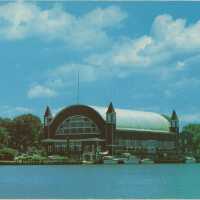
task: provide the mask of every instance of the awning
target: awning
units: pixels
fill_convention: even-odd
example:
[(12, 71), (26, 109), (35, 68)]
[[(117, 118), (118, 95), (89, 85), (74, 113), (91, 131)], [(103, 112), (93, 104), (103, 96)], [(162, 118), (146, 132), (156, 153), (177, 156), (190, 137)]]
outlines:
[(103, 142), (106, 140), (99, 138), (93, 138), (79, 139), (53, 139), (50, 138), (42, 140), (43, 143), (67, 143), (68, 141), (71, 142)]

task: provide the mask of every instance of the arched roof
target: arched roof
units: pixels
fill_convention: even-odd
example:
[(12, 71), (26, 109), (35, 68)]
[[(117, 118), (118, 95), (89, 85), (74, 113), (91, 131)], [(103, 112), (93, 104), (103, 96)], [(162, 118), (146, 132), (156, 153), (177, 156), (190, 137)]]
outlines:
[(104, 131), (105, 125), (105, 121), (100, 114), (96, 110), (89, 106), (83, 105), (73, 105), (66, 107), (60, 110), (54, 117), (49, 126), (49, 133), (52, 137), (55, 134), (56, 130), (61, 123), (67, 118), (73, 115), (83, 115), (87, 117), (92, 119), (99, 128), (99, 129)]
[[(133, 110), (123, 109), (114, 108), (114, 109), (116, 113), (116, 128), (119, 130), (130, 130), (156, 132), (160, 132), (169, 133), (170, 131), (170, 123), (168, 119), (162, 115), (157, 113), (151, 112), (137, 111)], [(80, 114), (83, 112), (88, 115), (95, 116), (100, 120), (97, 121), (106, 121), (106, 112), (108, 108), (107, 107), (93, 106), (77, 105), (73, 105), (63, 109), (55, 115), (50, 125), (51, 127), (58, 126), (58, 125), (66, 116), (79, 113)], [(98, 116), (95, 114), (99, 114)]]
[[(122, 130), (129, 130), (148, 131), (149, 131), (169, 132), (170, 124), (170, 122), (163, 115), (156, 113), (152, 112), (134, 111), (136, 110), (120, 109), (114, 108), (116, 113), (116, 128)], [(106, 107), (92, 106), (90, 106), (94, 109), (102, 116), (105, 121), (106, 119), (106, 113), (107, 109)]]

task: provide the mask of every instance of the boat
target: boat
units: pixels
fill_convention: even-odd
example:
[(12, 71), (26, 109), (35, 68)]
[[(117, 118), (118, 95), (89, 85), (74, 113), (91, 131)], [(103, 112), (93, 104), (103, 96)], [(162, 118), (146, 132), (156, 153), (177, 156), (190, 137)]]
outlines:
[(139, 164), (139, 158), (135, 157), (137, 156), (132, 155), (129, 153), (125, 153), (120, 156), (104, 156), (103, 159), (103, 163), (106, 164)]
[(153, 164), (154, 162), (155, 161), (149, 158), (145, 158), (138, 161), (140, 162), (138, 163), (143, 164)]
[(124, 164), (125, 163), (125, 159), (123, 158), (112, 156), (104, 156), (103, 159), (103, 163), (106, 164)]
[(108, 155), (109, 153), (109, 151), (105, 151), (103, 152), (99, 152), (99, 155), (104, 156)]
[(103, 159), (103, 163), (106, 164), (117, 164), (118, 163), (118, 159), (117, 159), (113, 156), (104, 156)]
[(91, 164), (95, 164), (94, 161), (90, 161), (84, 160), (83, 159), (82, 164), (88, 164), (86, 165)]
[(124, 158), (124, 163), (127, 164), (139, 164), (139, 158), (137, 158), (137, 157), (133, 155), (129, 155), (129, 156)]
[(93, 160), (82, 160), (82, 164), (103, 164), (103, 160), (101, 159), (97, 159)]
[(185, 159), (185, 163), (189, 164), (192, 163), (196, 163), (196, 159), (194, 157), (190, 156), (186, 156)]

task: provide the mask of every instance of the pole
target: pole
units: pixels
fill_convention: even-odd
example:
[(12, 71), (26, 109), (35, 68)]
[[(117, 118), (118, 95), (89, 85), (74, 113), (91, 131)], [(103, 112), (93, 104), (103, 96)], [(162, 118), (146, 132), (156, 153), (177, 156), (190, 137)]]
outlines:
[(79, 104), (79, 72), (78, 70), (77, 79), (77, 104)]

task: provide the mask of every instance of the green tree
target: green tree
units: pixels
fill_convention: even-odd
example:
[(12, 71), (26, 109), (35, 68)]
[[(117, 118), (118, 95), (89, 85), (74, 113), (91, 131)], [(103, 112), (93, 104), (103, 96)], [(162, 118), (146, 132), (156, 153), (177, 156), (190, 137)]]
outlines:
[(183, 127), (183, 132), (186, 132), (192, 135), (192, 142), (194, 151), (199, 152), (200, 152), (200, 124), (189, 124)]
[(7, 146), (8, 146), (10, 137), (9, 132), (7, 129), (8, 128), (0, 127), (0, 147)]
[(11, 132), (13, 125), (13, 120), (9, 118), (0, 118), (0, 127), (6, 128), (8, 132)]
[(35, 146), (39, 147), (42, 130), (42, 124), (40, 118), (34, 115), (30, 114), (26, 114), (15, 117), (13, 120), (11, 136), (12, 140), (12, 147), (24, 152), (25, 151), (27, 151), (28, 147)]

